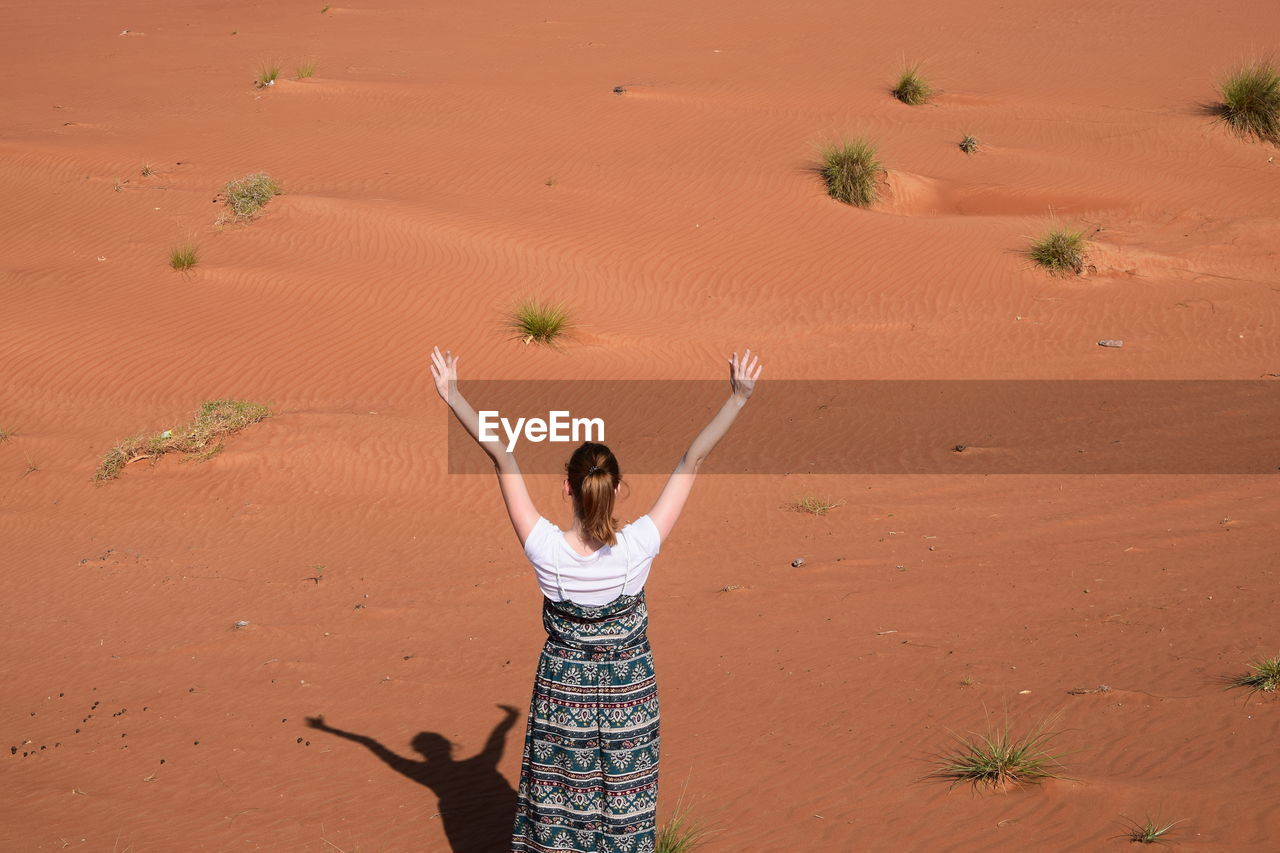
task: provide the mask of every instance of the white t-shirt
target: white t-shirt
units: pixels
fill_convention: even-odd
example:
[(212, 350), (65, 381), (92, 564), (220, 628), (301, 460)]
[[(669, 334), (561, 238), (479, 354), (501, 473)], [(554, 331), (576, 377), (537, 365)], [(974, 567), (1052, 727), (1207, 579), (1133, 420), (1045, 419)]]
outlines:
[(646, 515), (616, 531), (617, 544), (613, 546), (604, 546), (591, 554), (584, 556), (575, 551), (564, 538), (564, 532), (544, 517), (540, 517), (525, 543), (525, 553), (535, 569), (538, 583), (544, 595), (554, 601), (568, 599), (575, 603), (590, 606), (606, 604), (623, 594), (635, 595), (642, 589), (647, 579), (653, 559), (660, 550), (660, 534), (653, 521)]

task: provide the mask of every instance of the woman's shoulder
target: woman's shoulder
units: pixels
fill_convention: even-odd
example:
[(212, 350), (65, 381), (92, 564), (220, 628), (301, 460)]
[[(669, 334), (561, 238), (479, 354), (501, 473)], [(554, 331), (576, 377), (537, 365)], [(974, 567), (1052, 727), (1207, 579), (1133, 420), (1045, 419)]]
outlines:
[(548, 536), (560, 533), (559, 528), (547, 518), (540, 516), (535, 523), (524, 544), (526, 554), (530, 554), (542, 548)]
[(638, 532), (646, 532), (651, 528), (656, 529), (656, 525), (647, 514), (634, 519), (621, 527), (619, 531), (626, 531), (630, 530)]
[(636, 541), (642, 544), (646, 550), (656, 555), (661, 543), (660, 533), (650, 516), (646, 514), (632, 521), (621, 528), (619, 532), (631, 541)]

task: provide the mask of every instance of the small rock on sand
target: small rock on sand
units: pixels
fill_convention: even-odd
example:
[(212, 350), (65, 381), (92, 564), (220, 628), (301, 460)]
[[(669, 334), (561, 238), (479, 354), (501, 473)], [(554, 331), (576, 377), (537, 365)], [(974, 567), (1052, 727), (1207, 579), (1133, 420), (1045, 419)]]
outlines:
[(791, 566), (797, 568), (802, 566), (806, 563), (804, 559), (799, 557), (791, 561)]
[(1115, 339), (1104, 339), (1097, 342), (1098, 346), (1116, 348), (1123, 347), (1124, 343), (1123, 340)]

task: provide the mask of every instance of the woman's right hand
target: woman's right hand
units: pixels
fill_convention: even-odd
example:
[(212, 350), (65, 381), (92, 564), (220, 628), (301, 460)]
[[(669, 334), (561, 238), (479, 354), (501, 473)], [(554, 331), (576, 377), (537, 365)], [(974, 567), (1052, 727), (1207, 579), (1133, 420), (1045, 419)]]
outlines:
[(730, 381), (733, 396), (743, 402), (749, 398), (760, 375), (763, 364), (759, 364), (758, 357), (752, 357), (748, 348), (740, 359), (736, 351), (729, 360), (730, 366)]
[(460, 361), (460, 357), (454, 357), (450, 350), (442, 354), (438, 347), (433, 347), (431, 372), (434, 380), (437, 392), (446, 403), (452, 404), (452, 391), (456, 389), (457, 377), (457, 365)]

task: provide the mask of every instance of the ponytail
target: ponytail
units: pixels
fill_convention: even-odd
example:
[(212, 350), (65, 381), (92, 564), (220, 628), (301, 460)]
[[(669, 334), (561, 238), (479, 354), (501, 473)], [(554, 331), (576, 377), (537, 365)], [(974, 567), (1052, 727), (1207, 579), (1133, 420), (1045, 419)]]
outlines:
[(575, 510), (586, 534), (593, 539), (610, 546), (616, 545), (616, 533), (619, 528), (617, 520), (613, 515), (616, 489), (622, 479), (616, 457), (605, 445), (587, 441), (577, 449), (566, 464), (566, 475), (574, 500)]

